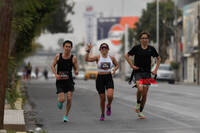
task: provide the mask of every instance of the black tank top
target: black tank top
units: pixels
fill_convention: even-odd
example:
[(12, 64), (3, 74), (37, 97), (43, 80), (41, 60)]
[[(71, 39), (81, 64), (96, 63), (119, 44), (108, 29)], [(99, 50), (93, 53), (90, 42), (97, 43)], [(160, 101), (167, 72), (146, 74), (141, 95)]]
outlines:
[(72, 68), (74, 65), (72, 59), (73, 59), (73, 55), (71, 55), (69, 59), (63, 59), (62, 57), (62, 53), (60, 53), (59, 60), (57, 62), (57, 74), (61, 75), (61, 80), (73, 79), (72, 78)]

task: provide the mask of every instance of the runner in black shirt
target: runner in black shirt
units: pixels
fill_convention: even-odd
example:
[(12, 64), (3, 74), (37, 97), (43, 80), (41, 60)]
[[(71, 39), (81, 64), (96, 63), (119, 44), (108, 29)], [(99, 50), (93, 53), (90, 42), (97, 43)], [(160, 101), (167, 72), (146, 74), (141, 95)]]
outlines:
[[(63, 104), (65, 100), (64, 94), (67, 93), (67, 101), (66, 112), (63, 119), (65, 123), (66, 122), (68, 121), (68, 116), (71, 105), (72, 93), (74, 90), (74, 82), (72, 76), (72, 68), (74, 68), (74, 74), (77, 75), (78, 75), (78, 71), (77, 60), (75, 56), (71, 55), (71, 50), (73, 46), (72, 42), (68, 40), (63, 43), (63, 47), (64, 49), (63, 53), (58, 53), (55, 58), (51, 67), (54, 74), (55, 74), (56, 78), (56, 84), (58, 97), (58, 101), (57, 105), (59, 109), (62, 109)], [(57, 64), (57, 73), (55, 67)]]
[[(134, 46), (125, 56), (126, 59), (132, 69), (135, 70), (135, 75), (136, 85), (138, 89), (137, 92), (137, 102), (135, 107), (134, 108), (135, 111), (141, 119), (144, 119), (145, 117), (142, 112), (145, 104), (148, 90), (150, 83), (143, 83), (140, 81), (146, 81), (149, 79), (151, 79), (151, 73), (156, 76), (160, 63), (160, 57), (154, 47), (148, 45), (149, 41), (149, 34), (146, 32), (142, 32), (139, 37), (140, 37), (140, 43), (142, 44)], [(156, 57), (157, 59), (157, 63), (155, 69), (151, 72), (151, 57)], [(135, 56), (134, 61), (134, 65), (132, 62), (129, 58), (129, 56)]]

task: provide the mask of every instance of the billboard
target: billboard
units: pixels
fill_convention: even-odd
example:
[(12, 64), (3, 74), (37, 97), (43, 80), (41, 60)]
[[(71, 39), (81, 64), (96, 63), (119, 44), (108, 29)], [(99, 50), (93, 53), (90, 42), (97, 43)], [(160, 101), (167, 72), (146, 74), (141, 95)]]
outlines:
[(97, 40), (107, 39), (111, 39), (110, 40), (113, 45), (120, 45), (121, 43), (120, 41), (125, 30), (125, 25), (128, 24), (129, 28), (135, 28), (135, 25), (138, 21), (138, 17), (136, 16), (133, 16), (129, 17), (102, 17), (97, 19)]

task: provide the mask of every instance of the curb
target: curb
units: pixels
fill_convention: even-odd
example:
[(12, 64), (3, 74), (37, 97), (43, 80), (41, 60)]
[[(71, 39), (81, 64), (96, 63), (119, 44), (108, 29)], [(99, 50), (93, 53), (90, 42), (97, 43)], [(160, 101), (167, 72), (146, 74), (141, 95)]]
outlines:
[(7, 133), (7, 131), (5, 130), (0, 130), (0, 133)]
[[(24, 116), (24, 110), (22, 108), (23, 100), (22, 98), (18, 98), (15, 103), (15, 108), (16, 108), (15, 110), (5, 109), (4, 122), (4, 129), (9, 130), (13, 130), (17, 132), (15, 133), (27, 133), (23, 131), (26, 131), (26, 126)], [(19, 93), (21, 97), (20, 81), (19, 79), (17, 82), (17, 90)], [(4, 133), (3, 131), (2, 133)]]

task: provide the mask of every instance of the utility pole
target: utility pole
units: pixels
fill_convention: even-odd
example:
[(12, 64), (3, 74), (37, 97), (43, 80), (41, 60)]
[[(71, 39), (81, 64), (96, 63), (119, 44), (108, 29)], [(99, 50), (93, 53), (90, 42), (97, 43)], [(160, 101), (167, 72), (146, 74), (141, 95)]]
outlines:
[[(175, 1), (174, 6), (174, 10), (175, 18), (174, 23), (175, 29), (174, 36), (175, 42), (174, 40), (175, 48), (175, 61), (177, 65), (178, 63), (178, 36), (177, 29), (178, 31), (177, 17), (177, 6), (176, 8), (177, 1)], [(180, 65), (179, 68), (178, 67), (175, 71), (176, 74), (175, 75), (176, 81), (179, 81), (179, 75)]]
[(198, 1), (198, 33), (197, 31), (198, 37), (198, 56), (197, 69), (197, 84), (200, 85), (200, 7), (199, 3), (200, 5), (199, 0)]
[(0, 129), (2, 129), (4, 128), (3, 124), (4, 116), (4, 109), (5, 101), (6, 85), (7, 79), (8, 59), (9, 47), (9, 43), (11, 31), (12, 12), (12, 0), (0, 0), (0, 60), (1, 58), (0, 63)]
[[(128, 30), (128, 24), (125, 24), (125, 36), (124, 49), (124, 56), (128, 51), (128, 39), (129, 35)], [(125, 69), (124, 68), (125, 77), (126, 79), (126, 75), (128, 72), (128, 63), (125, 61), (124, 65)]]
[(156, 25), (157, 29), (156, 27), (157, 30), (156, 34), (157, 48), (158, 54), (159, 52), (159, 0), (156, 0), (156, 6), (157, 4), (156, 9), (157, 16), (156, 21)]
[(175, 2), (175, 7), (174, 11), (175, 15), (175, 51), (176, 49), (175, 53), (176, 57), (175, 58), (176, 63), (178, 63), (178, 42), (177, 29), (177, 11), (176, 4)]

